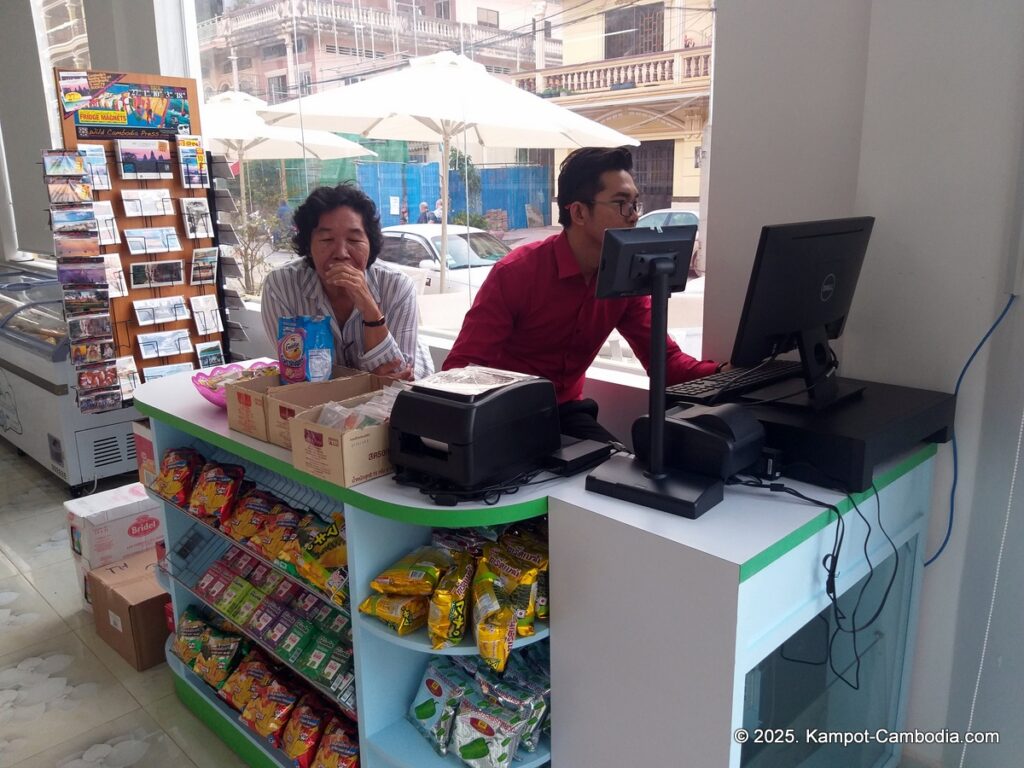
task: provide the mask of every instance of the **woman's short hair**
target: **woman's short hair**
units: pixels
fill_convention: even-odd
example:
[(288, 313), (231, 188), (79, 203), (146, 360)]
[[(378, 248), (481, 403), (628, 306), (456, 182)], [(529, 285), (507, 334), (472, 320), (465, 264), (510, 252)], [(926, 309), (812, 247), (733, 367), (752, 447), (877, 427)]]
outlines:
[(323, 186), (315, 189), (297, 209), (294, 214), (294, 234), (291, 242), (296, 253), (304, 258), (312, 266), (311, 245), (312, 233), (319, 223), (321, 216), (340, 207), (349, 207), (360, 215), (369, 242), (370, 250), (367, 268), (374, 263), (382, 248), (382, 235), (379, 215), (374, 201), (352, 182), (346, 182), (333, 187)]
[(561, 163), (557, 184), (557, 199), (559, 210), (558, 222), (564, 227), (568, 227), (571, 222), (570, 205), (575, 202), (582, 202), (591, 205), (597, 195), (602, 189), (600, 178), (602, 174), (608, 171), (632, 171), (632, 158), (630, 150), (626, 147), (610, 148), (584, 147), (571, 152)]

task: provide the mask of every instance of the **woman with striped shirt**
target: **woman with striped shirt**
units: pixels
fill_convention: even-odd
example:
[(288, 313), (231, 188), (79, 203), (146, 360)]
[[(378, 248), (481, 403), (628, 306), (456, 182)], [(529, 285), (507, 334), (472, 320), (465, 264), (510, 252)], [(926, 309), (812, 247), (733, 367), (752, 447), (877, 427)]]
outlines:
[(266, 277), (261, 295), (263, 323), (271, 340), (277, 342), (279, 317), (302, 315), (325, 315), (331, 318), (336, 364), (402, 379), (420, 378), (434, 372), (426, 347), (417, 341), (418, 313), (414, 281), (390, 265), (376, 261), (383, 244), (379, 218), (374, 201), (352, 184), (316, 188), (294, 214), (294, 249), (302, 259), (276, 269)]

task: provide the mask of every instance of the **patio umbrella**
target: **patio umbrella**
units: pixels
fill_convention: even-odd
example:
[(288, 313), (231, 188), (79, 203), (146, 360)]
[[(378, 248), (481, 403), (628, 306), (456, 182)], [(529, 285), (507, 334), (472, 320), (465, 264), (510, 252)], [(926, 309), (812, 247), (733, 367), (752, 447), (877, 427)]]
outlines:
[(231, 160), (239, 163), (239, 175), (244, 207), (244, 160), (289, 159), (312, 157), (322, 160), (371, 155), (377, 154), (356, 143), (324, 130), (302, 130), (279, 125), (270, 125), (257, 113), (268, 106), (265, 101), (245, 93), (229, 91), (215, 95), (201, 106), (203, 134), (210, 150), (226, 153)]
[[(639, 141), (516, 87), (511, 83), (487, 73), (483, 66), (459, 55), (447, 51), (409, 61), (409, 66), (358, 83), (304, 97), (270, 107), (259, 113), (274, 125), (299, 125), (306, 129), (327, 129), (354, 133), (371, 138), (441, 142), (443, 162), (441, 183), (444, 212), (442, 219), (442, 248), (447, 249), (448, 178), (446, 173), (452, 138), (465, 134), (480, 145), (526, 148), (575, 148), (585, 146), (607, 146), (638, 145)], [(446, 288), (446, 260), (441, 253), (440, 291)]]

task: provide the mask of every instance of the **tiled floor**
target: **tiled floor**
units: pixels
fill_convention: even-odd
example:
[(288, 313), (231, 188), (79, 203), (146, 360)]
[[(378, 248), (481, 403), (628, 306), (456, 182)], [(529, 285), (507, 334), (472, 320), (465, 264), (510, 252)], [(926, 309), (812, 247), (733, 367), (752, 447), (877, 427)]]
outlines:
[[(166, 664), (138, 673), (95, 634), (91, 614), (83, 611), (64, 523), (63, 501), (69, 498), (65, 485), (26, 457), (19, 457), (12, 446), (0, 438), (0, 768), (143, 768), (230, 768), (244, 764), (176, 699)], [(133, 480), (130, 476), (103, 483), (107, 488)]]

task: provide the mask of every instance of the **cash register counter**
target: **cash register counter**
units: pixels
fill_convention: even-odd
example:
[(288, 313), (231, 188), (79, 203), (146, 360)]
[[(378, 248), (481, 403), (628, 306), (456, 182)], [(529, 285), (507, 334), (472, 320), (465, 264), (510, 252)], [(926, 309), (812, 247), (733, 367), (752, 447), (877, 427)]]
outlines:
[[(882, 616), (859, 636), (860, 666), (848, 652), (849, 638), (836, 640), (833, 665), (851, 681), (858, 665), (861, 691), (851, 691), (823, 664), (827, 633), (815, 619), (828, 607), (822, 559), (832, 551), (836, 530), (835, 513), (784, 494), (743, 487), (727, 487), (724, 501), (697, 520), (683, 519), (585, 491), (582, 477), (557, 479), (504, 496), (496, 505), (435, 506), (414, 489), (398, 487), (388, 476), (346, 490), (294, 469), (287, 451), (228, 429), (225, 414), (196, 394), (186, 374), (162, 379), (136, 389), (136, 408), (151, 419), (158, 460), (166, 449), (190, 445), (223, 461), (236, 460), (295, 499), (303, 493), (322, 494), (345, 505), (352, 604), (367, 596), (370, 578), (414, 547), (429, 540), (431, 526), (455, 527), (509, 522), (549, 514), (553, 734), (551, 742), (512, 766), (556, 765), (560, 768), (599, 768), (630, 765), (700, 767), (855, 764), (822, 746), (808, 744), (804, 730), (898, 729), (903, 721), (910, 664), (903, 663), (913, 640), (922, 557), (920, 545), (930, 501), (935, 446), (924, 446), (882, 467), (875, 475), (878, 499), (870, 492), (850, 498), (788, 479), (785, 483), (816, 499), (837, 504), (846, 527), (835, 588), (842, 604), (861, 626), (873, 615), (893, 571), (893, 547), (899, 548), (899, 566)], [(422, 631), (401, 639), (354, 611), (353, 635), (362, 765), (425, 768), (461, 765), (455, 757), (439, 758), (404, 717), (432, 650)], [(252, 765), (281, 765), (279, 758), (261, 747), (213, 697), (181, 678), (176, 683), (180, 697)], [(866, 745), (859, 765), (897, 765), (899, 746)], [(165, 504), (170, 551), (185, 529), (180, 512)], [(790, 747), (785, 763), (761, 743), (767, 738)], [(195, 598), (171, 583), (176, 613)], [(851, 603), (862, 590), (866, 596), (858, 614)], [(779, 657), (807, 661), (784, 669)], [(754, 731), (778, 723), (778, 734)], [(893, 546), (878, 530), (879, 514)], [(472, 644), (448, 652), (474, 653)], [(873, 533), (864, 547), (868, 520)]]

